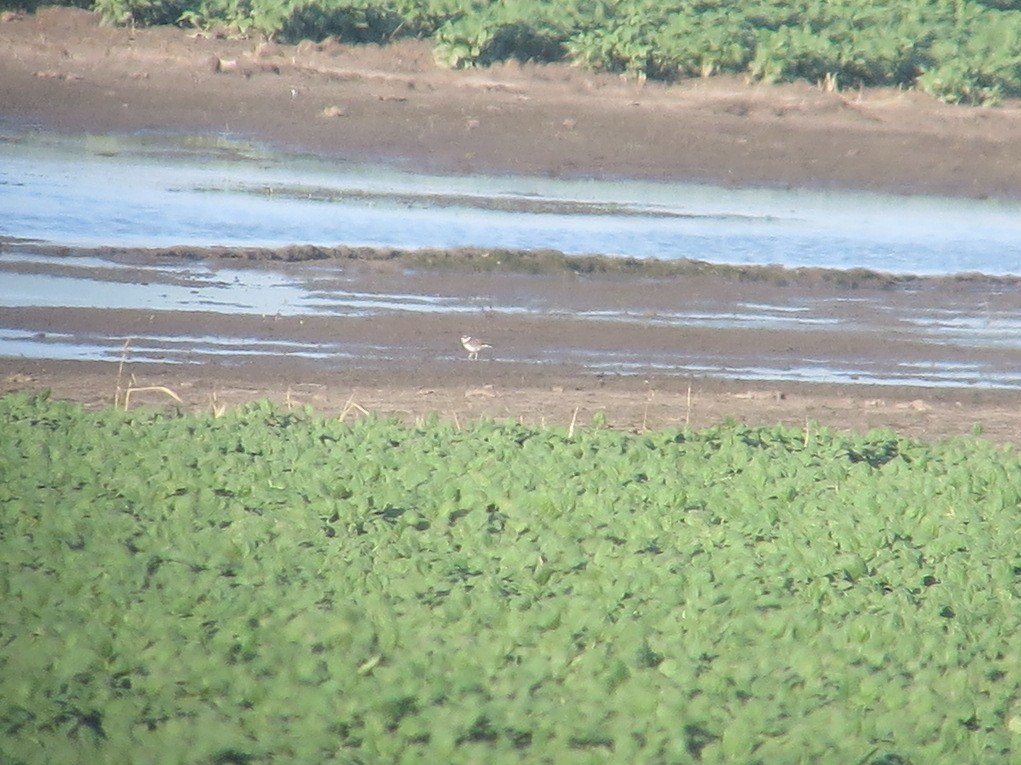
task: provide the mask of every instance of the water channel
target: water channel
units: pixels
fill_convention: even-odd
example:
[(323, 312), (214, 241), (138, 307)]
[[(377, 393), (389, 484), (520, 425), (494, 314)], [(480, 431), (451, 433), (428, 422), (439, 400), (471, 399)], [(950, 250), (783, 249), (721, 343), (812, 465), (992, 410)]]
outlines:
[[(343, 266), (317, 263), (298, 267), (233, 267), (199, 262), (116, 262), (88, 252), (94, 247), (353, 245), (401, 248), (499, 248), (757, 265), (872, 270), (932, 277), (970, 272), (1004, 276), (1021, 274), (1021, 201), (949, 199), (782, 189), (729, 189), (672, 183), (420, 175), (394, 166), (367, 166), (316, 157), (282, 154), (228, 137), (73, 137), (0, 127), (0, 316), (14, 317), (29, 310), (203, 312), (207, 314), (358, 317), (422, 313), (511, 316), (570, 315), (575, 320), (683, 327), (705, 326), (806, 331), (849, 320), (838, 300), (820, 301), (807, 294), (785, 304), (690, 300), (676, 306), (605, 305), (582, 299), (566, 304), (536, 295), (447, 294), (406, 274), (394, 282), (395, 291), (348, 282)], [(924, 373), (872, 374), (866, 361), (827, 360), (772, 366), (748, 359), (723, 365), (721, 373), (746, 378), (1021, 387), (1021, 368), (1012, 360), (1021, 350), (1021, 304), (1006, 288), (977, 303), (968, 295), (952, 306), (846, 296), (849, 301), (873, 300), (864, 313), (858, 304), (854, 321), (870, 313), (909, 329), (921, 343), (1006, 353), (1005, 363), (953, 363), (941, 357), (939, 373), (923, 362)], [(0, 357), (113, 359), (124, 339), (95, 333), (45, 333), (23, 318), (0, 323)], [(172, 349), (187, 346), (190, 354), (294, 353), (313, 358), (358, 360), (360, 354), (386, 355), (397, 350), (340, 343), (325, 347), (237, 340), (210, 336), (145, 338), (159, 360), (183, 360)], [(626, 372), (661, 369), (680, 374), (712, 374), (718, 364), (576, 348), (573, 357), (588, 369)], [(67, 248), (59, 258), (48, 252), (53, 246)]]

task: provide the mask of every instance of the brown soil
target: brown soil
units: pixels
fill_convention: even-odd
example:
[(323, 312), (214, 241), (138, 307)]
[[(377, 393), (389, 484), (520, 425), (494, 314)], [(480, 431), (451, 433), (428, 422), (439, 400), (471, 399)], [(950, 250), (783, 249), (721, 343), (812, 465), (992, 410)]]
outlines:
[(555, 175), (650, 177), (747, 184), (839, 186), (974, 196), (1021, 196), (1021, 111), (1015, 103), (999, 109), (945, 106), (920, 93), (895, 90), (828, 93), (809, 83), (776, 87), (748, 84), (738, 78), (712, 78), (669, 85), (628, 81), (560, 65), (507, 65), (460, 73), (435, 66), (428, 42), (405, 40), (386, 47), (355, 47), (332, 42), (286, 46), (250, 40), (213, 39), (174, 28), (132, 29), (101, 26), (94, 14), (70, 9), (44, 9), (31, 16), (8, 15), (0, 27), (0, 107), (4, 116), (77, 133), (138, 130), (227, 131), (294, 148), (358, 158), (401, 159), (432, 170), (523, 172)]
[[(119, 379), (117, 365), (103, 362), (0, 362), (0, 371), (15, 369), (0, 379), (0, 391), (49, 389), (54, 397), (82, 402), (89, 407), (107, 407), (130, 390), (127, 406), (154, 405), (209, 412), (267, 398), (286, 408), (309, 405), (324, 416), (362, 417), (368, 412), (415, 422), (434, 415), (466, 425), (483, 418), (509, 419), (537, 426), (587, 427), (600, 412), (609, 426), (637, 431), (661, 428), (710, 427), (730, 420), (751, 425), (785, 425), (805, 429), (808, 434), (820, 428), (857, 432), (890, 427), (905, 437), (935, 439), (979, 433), (995, 441), (1016, 442), (1020, 428), (1017, 393), (952, 391), (859, 389), (851, 386), (792, 384), (766, 386), (735, 382), (670, 378), (602, 379), (571, 374), (569, 370), (541, 371), (499, 368), (487, 362), (438, 365), (408, 374), (392, 368), (339, 373), (283, 364), (258, 364), (241, 368), (126, 365)], [(181, 400), (177, 404), (163, 386)]]
[[(0, 27), (0, 120), (75, 133), (150, 131), (227, 132), (287, 148), (356, 159), (395, 162), (436, 172), (519, 172), (563, 176), (642, 177), (748, 185), (810, 185), (972, 196), (1021, 197), (1021, 110), (1016, 103), (997, 109), (949, 107), (912, 91), (827, 93), (808, 83), (768, 88), (725, 77), (667, 85), (629, 82), (562, 66), (505, 65), (477, 72), (450, 72), (434, 65), (428, 44), (406, 40), (384, 48), (307, 43), (290, 46), (198, 36), (173, 28), (138, 30), (104, 27), (83, 10), (47, 9), (33, 15), (4, 14)], [(854, 430), (891, 426), (908, 435), (934, 437), (969, 433), (976, 422), (996, 440), (1014, 440), (1019, 430), (1018, 392), (871, 389), (865, 386), (782, 385), (681, 378), (595, 377), (564, 366), (426, 361), (337, 371), (283, 359), (233, 367), (135, 364), (128, 361), (118, 385), (167, 386), (190, 408), (207, 408), (265, 397), (353, 417), (367, 410), (413, 419), (435, 413), (465, 422), (481, 416), (512, 417), (535, 423), (586, 424), (598, 410), (614, 425), (631, 428), (715, 424), (728, 417), (751, 423), (819, 424)], [(0, 360), (0, 391), (49, 387), (58, 395), (97, 405), (112, 402), (119, 381), (117, 364)], [(402, 333), (446, 343), (456, 329), (449, 318), (360, 326), (368, 339)], [(796, 338), (709, 332), (696, 339), (704, 348), (765, 346), (797, 355)], [(566, 342), (607, 344), (633, 342), (635, 338), (562, 322), (548, 329)], [(700, 282), (699, 289), (728, 295), (735, 285), (724, 278)], [(162, 391), (137, 391), (130, 404), (169, 400)], [(117, 315), (105, 321), (130, 337), (134, 318)], [(509, 324), (487, 328), (507, 343), (519, 328)], [(329, 334), (335, 327), (314, 322), (299, 331)], [(571, 280), (552, 278), (546, 288), (571, 290)], [(845, 336), (849, 348), (869, 345), (869, 338)], [(468, 276), (449, 276), (455, 285), (472, 288)], [(818, 289), (796, 281), (786, 289)]]

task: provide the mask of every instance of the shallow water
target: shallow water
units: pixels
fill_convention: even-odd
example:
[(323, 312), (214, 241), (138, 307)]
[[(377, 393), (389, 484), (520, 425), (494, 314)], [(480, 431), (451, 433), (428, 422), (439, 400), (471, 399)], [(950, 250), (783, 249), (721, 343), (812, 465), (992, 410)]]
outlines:
[[(68, 138), (0, 129), (0, 237), (75, 247), (370, 245), (403, 248), (490, 247), (665, 258), (688, 258), (721, 263), (869, 269), (922, 275), (959, 273), (1021, 274), (1021, 203), (770, 189), (741, 190), (652, 182), (432, 176), (269, 151), (233, 140), (157, 136)], [(338, 264), (309, 263), (279, 268), (220, 267), (201, 262), (114, 261), (88, 256), (52, 257), (9, 243), (0, 254), (0, 315), (35, 310), (189, 312), (208, 317), (212, 327), (217, 316), (362, 318), (391, 316), (548, 317), (615, 326), (767, 330), (795, 333), (839, 331), (884, 334), (894, 326), (898, 334), (932, 349), (931, 360), (890, 360), (825, 353), (816, 358), (666, 354), (645, 350), (574, 348), (501, 356), (501, 362), (574, 363), (595, 373), (697, 375), (742, 379), (1021, 389), (1021, 310), (1015, 301), (976, 302), (970, 294), (933, 308), (922, 299), (888, 302), (883, 294), (814, 297), (810, 291), (793, 291), (795, 302), (689, 299), (683, 305), (601, 302), (580, 294), (567, 301), (540, 292), (453, 293), (403, 275), (382, 287), (355, 280)], [(324, 343), (296, 339), (140, 332), (132, 336), (133, 361), (232, 363), (257, 356), (287, 356), (333, 364), (356, 364), (401, 359), (422, 351), (396, 340), (383, 346), (340, 339)], [(0, 323), (0, 358), (119, 360), (125, 339), (97, 329), (59, 330), (11, 321)]]
[(410, 248), (468, 247), (559, 250), (569, 254), (603, 254), (662, 259), (687, 258), (723, 263), (867, 269), (927, 275), (966, 272), (1021, 275), (1021, 203), (780, 189), (733, 189), (673, 183), (567, 180), (543, 178), (421, 175), (399, 169), (277, 153), (230, 139), (169, 138), (164, 136), (70, 138), (8, 130), (0, 135), (0, 236), (74, 246), (163, 247), (177, 245), (365, 245)]
[[(123, 327), (123, 322), (106, 322), (102, 317), (118, 313), (155, 317), (178, 313), (199, 315), (201, 327), (216, 327), (226, 318), (246, 316), (255, 320), (327, 318), (343, 321), (431, 315), (464, 316), (468, 323), (518, 317), (620, 327), (773, 331), (797, 343), (811, 333), (856, 333), (875, 338), (878, 347), (891, 330), (914, 346), (931, 347), (931, 357), (893, 362), (887, 357), (834, 352), (807, 356), (753, 351), (735, 355), (650, 348), (531, 347), (517, 351), (502, 348), (498, 363), (575, 364), (593, 373), (690, 375), (752, 380), (859, 383), (936, 387), (1021, 388), (1021, 302), (1012, 300), (975, 307), (971, 291), (931, 307), (923, 295), (901, 294), (891, 303), (883, 291), (849, 295), (792, 290), (784, 303), (738, 299), (685, 299), (666, 303), (599, 297), (582, 289), (571, 293), (501, 287), (462, 295), (436, 281), (399, 273), (383, 279), (357, 279), (340, 264), (294, 263), (285, 268), (259, 267), (223, 268), (201, 263), (173, 265), (143, 261), (126, 263), (85, 256), (48, 257), (13, 249), (0, 254), (0, 318), (11, 317), (6, 327), (0, 320), (0, 357), (118, 361), (124, 352), (125, 337), (109, 327)], [(396, 337), (382, 345), (337, 337), (324, 341), (279, 336), (280, 330), (268, 330), (272, 336), (168, 333), (146, 329), (131, 332), (130, 355), (132, 362), (235, 364), (255, 357), (312, 359), (333, 367), (435, 357), (435, 349), (414, 346), (415, 339)], [(66, 308), (81, 309), (101, 319), (79, 329), (15, 321), (21, 311), (43, 309), (40, 315)], [(454, 361), (463, 357), (451, 346), (444, 357)]]

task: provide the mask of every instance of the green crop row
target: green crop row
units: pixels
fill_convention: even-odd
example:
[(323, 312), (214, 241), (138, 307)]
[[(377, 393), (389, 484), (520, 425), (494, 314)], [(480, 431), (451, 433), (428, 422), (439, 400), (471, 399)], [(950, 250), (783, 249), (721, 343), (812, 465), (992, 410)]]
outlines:
[(0, 398), (0, 745), (5, 763), (594, 763), (982, 763), (1014, 761), (1021, 748), (1021, 464), (1015, 451), (976, 439), (921, 444), (884, 431), (861, 436), (739, 426), (629, 434), (592, 425), (572, 432), (485, 422), (464, 431), (440, 420), (413, 427), (375, 418), (349, 424), (260, 404), (220, 417), (93, 411), (35, 396)]
[[(351, 42), (386, 42), (400, 35), (432, 38), (438, 62), (451, 67), (481, 66), (507, 59), (569, 62), (599, 70), (670, 80), (730, 71), (768, 82), (806, 79), (836, 87), (892, 85), (918, 88), (950, 102), (994, 103), (1006, 96), (1021, 96), (1021, 0), (686, 0), (678, 3), (655, 0), (489, 0), (95, 0), (94, 7), (110, 22), (144, 24), (228, 25), (243, 33), (258, 33), (287, 41), (332, 36)], [(0, 0), (1, 5), (34, 5), (37, 0)]]

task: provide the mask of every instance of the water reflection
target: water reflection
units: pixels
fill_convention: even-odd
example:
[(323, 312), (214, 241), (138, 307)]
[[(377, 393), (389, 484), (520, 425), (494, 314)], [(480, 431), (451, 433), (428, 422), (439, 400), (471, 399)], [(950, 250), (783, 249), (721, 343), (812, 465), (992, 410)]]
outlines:
[(408, 248), (470, 247), (559, 250), (569, 254), (594, 253), (649, 258), (687, 258), (723, 263), (869, 269), (921, 274), (971, 272), (1021, 275), (1021, 203), (774, 189), (729, 189), (671, 183), (506, 177), (445, 177), (269, 152), (250, 145), (225, 141), (191, 144), (153, 137), (87, 141), (10, 132), (0, 144), (0, 235), (71, 245), (140, 247), (230, 245), (282, 246), (300, 243)]
[[(258, 146), (225, 140), (198, 141), (154, 136), (74, 139), (0, 129), (0, 237), (78, 247), (364, 245), (412, 249), (465, 247), (540, 250), (788, 267), (859, 268), (921, 275), (966, 272), (1021, 275), (1021, 203), (770, 189), (732, 189), (650, 182), (434, 176), (266, 151)], [(641, 327), (816, 333), (824, 346), (834, 328), (882, 336), (892, 327), (942, 360), (880, 364), (871, 358), (796, 358), (791, 355), (710, 358), (642, 351), (571, 348), (492, 362), (571, 363), (596, 372), (693, 374), (747, 379), (945, 386), (1021, 387), (1021, 369), (1010, 366), (1021, 346), (1021, 309), (990, 291), (987, 302), (932, 307), (904, 292), (893, 302), (880, 293), (820, 297), (798, 290), (793, 304), (747, 300), (631, 301), (573, 299), (568, 306), (548, 293), (449, 294), (430, 282), (405, 278), (381, 285), (351, 279), (340, 267), (310, 263), (285, 269), (220, 267), (204, 262), (117, 262), (94, 257), (48, 257), (8, 245), (0, 255), (0, 311), (14, 313), (64, 308), (230, 316), (329, 317), (345, 319), (402, 316), (568, 317), (573, 321)], [(391, 345), (218, 335), (176, 336), (144, 331), (133, 340), (132, 359), (181, 363), (213, 359), (226, 363), (269, 354), (334, 363), (396, 363), (423, 350)], [(125, 341), (98, 331), (56, 332), (12, 320), (0, 326), (0, 357), (117, 360)], [(982, 361), (1000, 353), (1005, 362)]]
[[(216, 317), (331, 317), (345, 319), (430, 314), (499, 317), (565, 318), (575, 322), (613, 323), (652, 328), (747, 330), (774, 330), (793, 338), (813, 332), (856, 332), (875, 335), (878, 343), (896, 325), (900, 334), (920, 343), (951, 350), (939, 353), (940, 361), (906, 360), (891, 367), (889, 360), (841, 355), (813, 359), (758, 351), (751, 356), (709, 357), (674, 350), (665, 355), (651, 350), (564, 348), (531, 350), (520, 356), (505, 353), (496, 363), (576, 364), (593, 372), (628, 374), (660, 373), (755, 380), (868, 383), (881, 385), (962, 386), (1021, 388), (1021, 368), (980, 360), (954, 361), (964, 350), (1021, 351), (1021, 307), (983, 305), (978, 310), (963, 297), (961, 307), (927, 306), (924, 299), (889, 301), (883, 291), (844, 296), (800, 290), (788, 293), (796, 302), (777, 303), (737, 299), (693, 301), (671, 307), (615, 302), (609, 306), (579, 294), (570, 307), (560, 303), (561, 291), (485, 295), (435, 294), (437, 283), (408, 276), (383, 280), (385, 286), (371, 289), (338, 265), (306, 264), (286, 268), (219, 268), (209, 264), (121, 263), (88, 256), (43, 257), (31, 252), (0, 252), (0, 311), (76, 308), (99, 311), (150, 311), (155, 316), (189, 312), (211, 317), (204, 324), (216, 326)], [(132, 334), (132, 361), (239, 363), (247, 358), (270, 356), (320, 360), (327, 364), (395, 363), (410, 358), (434, 359), (434, 349), (408, 347), (397, 337), (390, 345), (373, 345), (345, 339), (327, 341), (277, 337), (171, 334), (143, 331)], [(0, 357), (118, 361), (123, 352), (124, 338), (96, 330), (63, 332), (41, 327), (0, 327)], [(459, 360), (460, 354), (452, 347), (444, 358)]]

